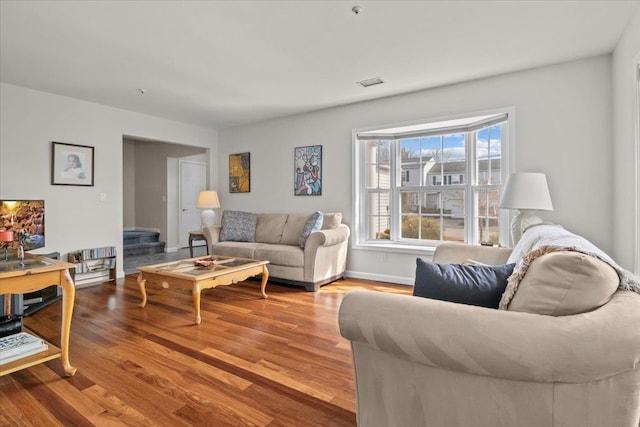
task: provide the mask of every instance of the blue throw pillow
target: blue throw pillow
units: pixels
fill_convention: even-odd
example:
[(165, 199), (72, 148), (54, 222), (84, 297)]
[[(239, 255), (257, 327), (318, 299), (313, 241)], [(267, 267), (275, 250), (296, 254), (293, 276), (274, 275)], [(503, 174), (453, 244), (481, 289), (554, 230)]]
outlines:
[(230, 241), (253, 242), (255, 241), (255, 232), (257, 221), (257, 215), (249, 212), (224, 210), (221, 222), (221, 228), (219, 237), (219, 241)]
[(299, 238), (299, 247), (304, 248), (308, 238), (312, 233), (320, 230), (322, 226), (324, 216), (322, 212), (317, 211), (309, 216), (303, 228), (303, 230)]
[(501, 297), (506, 287), (508, 278), (515, 267), (515, 263), (495, 266), (450, 264), (442, 264), (427, 262), (418, 257), (413, 295), (427, 298), (492, 308), (498, 308)]

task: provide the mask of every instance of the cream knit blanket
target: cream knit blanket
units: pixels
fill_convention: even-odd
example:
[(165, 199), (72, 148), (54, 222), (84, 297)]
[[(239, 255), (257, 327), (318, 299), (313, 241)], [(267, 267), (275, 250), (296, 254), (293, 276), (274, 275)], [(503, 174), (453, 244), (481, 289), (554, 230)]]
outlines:
[(516, 268), (508, 280), (507, 290), (510, 290), (509, 283), (514, 283), (511, 287), (517, 287), (515, 282), (519, 283), (526, 273), (529, 265), (534, 259), (546, 253), (561, 250), (569, 250), (583, 253), (597, 258), (609, 264), (617, 273), (620, 279), (619, 288), (636, 292), (640, 294), (640, 277), (623, 268), (613, 261), (608, 255), (584, 238), (568, 231), (559, 225), (540, 224), (531, 227), (524, 232), (522, 237), (512, 252), (507, 263), (517, 262)]

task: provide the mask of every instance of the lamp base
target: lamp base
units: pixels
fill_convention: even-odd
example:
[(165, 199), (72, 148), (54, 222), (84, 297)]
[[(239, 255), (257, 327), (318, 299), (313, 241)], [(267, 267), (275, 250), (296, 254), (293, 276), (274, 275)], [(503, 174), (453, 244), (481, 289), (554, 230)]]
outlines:
[(513, 218), (511, 222), (511, 234), (514, 246), (519, 241), (522, 236), (523, 232), (530, 227), (537, 224), (544, 223), (542, 219), (531, 210), (521, 209), (523, 210), (516, 210), (516, 214)]
[(214, 225), (215, 221), (215, 212), (211, 209), (206, 209), (201, 212), (201, 216), (202, 228)]

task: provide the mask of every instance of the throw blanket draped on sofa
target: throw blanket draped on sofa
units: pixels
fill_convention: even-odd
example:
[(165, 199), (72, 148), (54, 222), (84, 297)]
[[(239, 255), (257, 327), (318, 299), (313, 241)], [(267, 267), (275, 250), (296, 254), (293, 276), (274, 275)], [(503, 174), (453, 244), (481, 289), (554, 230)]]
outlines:
[[(629, 271), (620, 266), (604, 252), (586, 239), (571, 232), (558, 225), (548, 224), (538, 224), (529, 228), (523, 233), (522, 237), (513, 250), (509, 258), (508, 263), (517, 262), (521, 263), (525, 256), (532, 251), (545, 247), (555, 247), (559, 249), (571, 250), (595, 257), (609, 264), (616, 272), (620, 279), (619, 289), (630, 290), (640, 294), (640, 278)], [(513, 272), (516, 273), (521, 266), (520, 263)]]

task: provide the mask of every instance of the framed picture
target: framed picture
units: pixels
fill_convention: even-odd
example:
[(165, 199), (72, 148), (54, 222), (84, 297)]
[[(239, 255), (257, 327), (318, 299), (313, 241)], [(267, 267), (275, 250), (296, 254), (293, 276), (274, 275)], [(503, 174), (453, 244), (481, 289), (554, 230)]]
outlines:
[(56, 142), (52, 142), (52, 166), (51, 185), (94, 186), (94, 147)]
[(234, 154), (229, 155), (229, 193), (245, 193), (250, 192), (250, 152)]
[(322, 145), (313, 145), (315, 146), (296, 147), (294, 150), (294, 195), (317, 196), (322, 194)]

